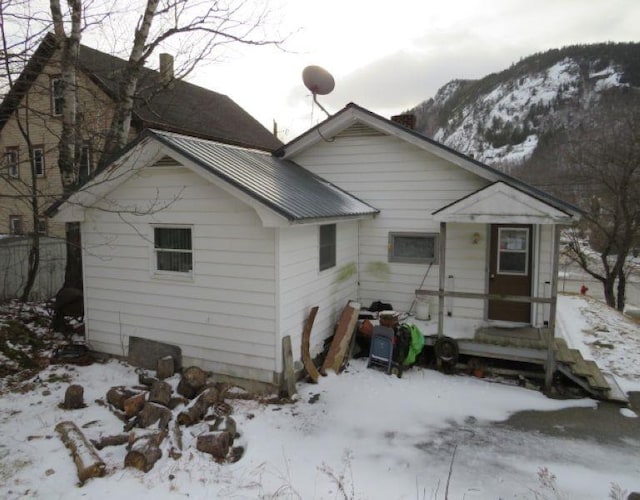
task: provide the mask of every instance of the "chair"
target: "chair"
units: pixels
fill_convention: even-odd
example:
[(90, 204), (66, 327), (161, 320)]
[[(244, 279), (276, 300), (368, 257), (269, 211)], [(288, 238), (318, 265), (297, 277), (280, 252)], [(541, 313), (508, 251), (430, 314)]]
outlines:
[(391, 374), (393, 361), (393, 347), (394, 329), (387, 327), (378, 325), (373, 327), (368, 364), (367, 365), (368, 368), (373, 365), (377, 365), (385, 367), (388, 374)]

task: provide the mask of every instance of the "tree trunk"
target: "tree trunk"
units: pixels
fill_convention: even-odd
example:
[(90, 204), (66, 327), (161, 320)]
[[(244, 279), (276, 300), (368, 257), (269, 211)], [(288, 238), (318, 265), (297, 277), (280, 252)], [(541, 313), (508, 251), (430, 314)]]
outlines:
[(73, 422), (67, 421), (58, 423), (55, 428), (66, 447), (70, 450), (77, 469), (78, 477), (82, 485), (89, 478), (105, 476), (106, 471), (106, 466), (91, 443), (86, 438), (77, 426)]
[(103, 437), (98, 440), (91, 440), (92, 443), (98, 451), (106, 447), (111, 446), (118, 446), (126, 444), (130, 441), (130, 434), (118, 434), (120, 435), (107, 436)]
[(138, 393), (130, 389), (128, 389), (123, 386), (116, 386), (111, 388), (110, 388), (106, 395), (108, 403), (112, 405), (117, 409), (124, 412), (125, 407), (124, 405), (125, 401)]
[(147, 402), (137, 416), (136, 421), (137, 427), (146, 428), (159, 421), (158, 427), (162, 429), (167, 428), (172, 416), (171, 411), (166, 407), (153, 403)]
[(145, 401), (146, 393), (141, 393), (130, 397), (124, 400), (123, 406), (125, 415), (128, 418), (130, 418), (138, 415), (145, 405)]
[(614, 289), (614, 285), (615, 277), (613, 276), (607, 275), (606, 279), (603, 282), (604, 295), (607, 305), (615, 309), (616, 303), (616, 299)]
[(624, 269), (620, 268), (618, 272), (617, 298), (616, 307), (618, 311), (623, 312), (625, 307), (626, 299), (626, 277)]
[(75, 288), (83, 291), (82, 262), (81, 241), (80, 224), (75, 222), (66, 224), (66, 247), (67, 259), (65, 271), (65, 279), (63, 288)]

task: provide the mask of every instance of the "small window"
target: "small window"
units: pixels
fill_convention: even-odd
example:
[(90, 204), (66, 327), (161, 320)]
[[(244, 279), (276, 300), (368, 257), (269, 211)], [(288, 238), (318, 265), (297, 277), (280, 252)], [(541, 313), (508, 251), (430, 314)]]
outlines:
[(528, 275), (529, 232), (529, 228), (499, 228), (498, 269), (498, 274), (515, 275)]
[(177, 227), (154, 227), (154, 248), (156, 259), (156, 270), (183, 273), (192, 273), (192, 235), (191, 228)]
[(55, 78), (51, 80), (51, 87), (52, 109), (52, 114), (56, 116), (62, 115), (63, 109), (64, 96), (63, 89), (63, 80), (60, 78)]
[(19, 178), (19, 151), (17, 147), (11, 147), (7, 148), (5, 156), (7, 171), (9, 177), (14, 178)]
[(319, 227), (319, 270), (322, 271), (334, 267), (336, 264), (336, 224), (331, 224), (327, 225), (323, 225)]
[(81, 146), (79, 162), (79, 176), (81, 181), (85, 181), (90, 178), (92, 167), (91, 158), (91, 151), (90, 146), (87, 142)]
[(24, 231), (23, 228), (23, 223), (22, 216), (16, 215), (11, 215), (9, 218), (10, 234), (15, 235), (22, 235)]
[(44, 148), (41, 146), (37, 146), (33, 148), (33, 156), (34, 172), (37, 177), (43, 177), (45, 174), (45, 165)]
[(408, 263), (414, 263), (418, 264), (427, 263), (437, 263), (438, 235), (434, 233), (389, 233), (389, 247), (388, 258), (389, 262)]
[(41, 235), (46, 235), (47, 233), (47, 218), (42, 216), (37, 218), (37, 233)]

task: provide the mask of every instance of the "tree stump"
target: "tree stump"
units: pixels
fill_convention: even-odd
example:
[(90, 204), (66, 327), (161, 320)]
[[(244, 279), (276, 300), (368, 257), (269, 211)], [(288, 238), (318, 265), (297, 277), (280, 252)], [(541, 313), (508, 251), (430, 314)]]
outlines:
[(158, 379), (162, 380), (170, 377), (174, 375), (175, 371), (175, 365), (174, 360), (172, 356), (166, 356), (157, 360), (157, 375)]
[(106, 466), (91, 443), (86, 438), (77, 426), (73, 422), (65, 421), (56, 425), (55, 429), (60, 435), (61, 440), (71, 452), (76, 467), (79, 480), (82, 486), (87, 479), (104, 476), (106, 471)]
[(167, 427), (172, 417), (171, 411), (165, 407), (154, 403), (146, 402), (136, 418), (136, 425), (142, 428), (146, 428), (159, 421), (158, 427), (163, 429)]
[(66, 391), (64, 401), (61, 406), (61, 408), (70, 410), (71, 409), (79, 409), (85, 407), (83, 399), (84, 390), (81, 385), (74, 384), (69, 386)]
[(197, 440), (196, 447), (199, 451), (207, 453), (211, 455), (218, 460), (223, 460), (228, 455), (232, 440), (230, 434), (226, 431), (218, 431), (198, 435)]
[(172, 394), (172, 389), (170, 385), (166, 382), (159, 380), (154, 382), (151, 388), (149, 395), (149, 401), (151, 402), (160, 404), (166, 407), (169, 407)]
[(124, 410), (125, 415), (127, 419), (132, 417), (138, 415), (144, 406), (146, 401), (145, 400), (145, 393), (139, 393), (125, 400), (123, 404)]
[(158, 433), (145, 436), (138, 439), (131, 445), (124, 462), (125, 467), (132, 467), (142, 471), (147, 472), (152, 469), (155, 463), (161, 458), (162, 454), (160, 449), (160, 445), (166, 436), (166, 432), (163, 431)]
[(184, 370), (180, 381), (177, 388), (178, 393), (192, 400), (206, 384), (208, 376), (207, 372), (197, 367), (193, 366)]

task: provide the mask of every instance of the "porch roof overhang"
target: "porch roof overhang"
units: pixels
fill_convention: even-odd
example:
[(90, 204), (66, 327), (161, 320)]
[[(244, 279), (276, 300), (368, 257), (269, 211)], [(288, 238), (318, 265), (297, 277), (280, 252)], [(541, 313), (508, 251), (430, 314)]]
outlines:
[(579, 212), (561, 209), (538, 197), (515, 187), (502, 181), (498, 181), (441, 208), (432, 214), (435, 220), (441, 222), (453, 222), (489, 224), (493, 223), (567, 225), (577, 221), (580, 216)]

